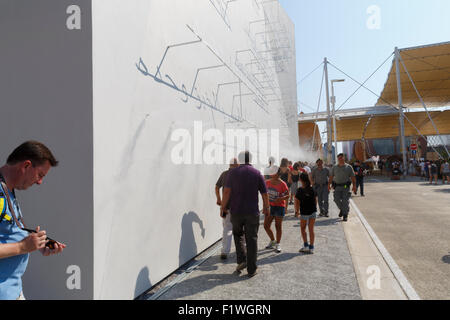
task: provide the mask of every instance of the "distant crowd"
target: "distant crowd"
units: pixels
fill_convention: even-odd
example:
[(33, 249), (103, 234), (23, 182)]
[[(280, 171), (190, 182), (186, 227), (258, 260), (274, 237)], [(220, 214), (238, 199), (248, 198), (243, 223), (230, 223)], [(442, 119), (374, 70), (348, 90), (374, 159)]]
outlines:
[[(443, 184), (450, 183), (450, 160), (439, 160), (435, 161), (427, 160), (410, 160), (406, 169), (407, 175), (421, 177), (422, 181), (423, 180), (429, 181), (430, 184), (437, 184), (441, 180)], [(379, 163), (379, 167), (382, 173), (386, 174), (387, 176), (391, 176), (402, 175), (405, 169), (403, 165), (400, 161), (395, 160), (395, 161), (384, 160)]]

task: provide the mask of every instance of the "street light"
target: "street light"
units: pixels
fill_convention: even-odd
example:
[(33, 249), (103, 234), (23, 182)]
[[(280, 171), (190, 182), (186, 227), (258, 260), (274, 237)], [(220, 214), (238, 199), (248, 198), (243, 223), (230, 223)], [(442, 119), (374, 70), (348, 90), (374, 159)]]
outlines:
[(331, 101), (332, 105), (333, 119), (334, 135), (335, 155), (335, 163), (337, 163), (337, 137), (336, 118), (336, 112), (335, 108), (336, 98), (334, 92), (334, 83), (343, 82), (345, 82), (345, 79), (336, 79), (338, 80), (333, 80), (331, 81), (332, 93)]

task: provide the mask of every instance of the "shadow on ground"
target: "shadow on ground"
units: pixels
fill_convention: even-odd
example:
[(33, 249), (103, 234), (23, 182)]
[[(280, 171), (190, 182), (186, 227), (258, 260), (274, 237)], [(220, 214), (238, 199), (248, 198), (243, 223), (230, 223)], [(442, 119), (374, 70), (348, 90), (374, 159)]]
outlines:
[(449, 255), (444, 256), (442, 259), (443, 262), (449, 264), (450, 264), (450, 252)]
[[(338, 219), (332, 219), (320, 220), (316, 220), (315, 225), (316, 228), (332, 226), (338, 225), (337, 224), (342, 221), (340, 218)], [(295, 228), (300, 228), (300, 221), (298, 224), (293, 226)]]
[(173, 290), (171, 296), (169, 300), (180, 299), (197, 294), (202, 292), (206, 292), (213, 289), (217, 286), (222, 286), (248, 280), (249, 278), (245, 276), (239, 276), (235, 273), (229, 274), (221, 274), (209, 273), (211, 274), (206, 274), (196, 277), (189, 278), (183, 281), (183, 286), (177, 286), (175, 290)]
[(434, 190), (435, 192), (446, 193), (450, 193), (450, 188), (446, 189), (440, 189)]

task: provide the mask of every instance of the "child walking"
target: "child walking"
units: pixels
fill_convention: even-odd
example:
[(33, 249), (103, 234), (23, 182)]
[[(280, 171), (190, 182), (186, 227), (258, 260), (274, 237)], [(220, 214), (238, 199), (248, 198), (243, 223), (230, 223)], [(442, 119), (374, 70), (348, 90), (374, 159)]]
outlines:
[[(300, 176), (300, 181), (302, 186), (298, 189), (295, 198), (295, 205), (296, 217), (300, 213), (301, 225), (301, 233), (304, 244), (303, 248), (300, 249), (299, 253), (304, 253), (313, 254), (314, 252), (315, 235), (314, 231), (314, 227), (317, 216), (317, 198), (314, 189), (312, 188), (310, 180), (308, 174), (302, 173)], [(307, 230), (308, 226), (310, 240), (308, 243)]]
[[(289, 191), (288, 187), (284, 181), (280, 179), (281, 172), (280, 168), (276, 166), (272, 166), (269, 171), (270, 179), (266, 181), (270, 204), (270, 215), (265, 216), (264, 227), (266, 232), (271, 240), (266, 249), (273, 249), (275, 246), (275, 250), (279, 253), (281, 252), (281, 246), (280, 244), (282, 236), (282, 226), (283, 220), (286, 214), (287, 202), (289, 198)], [(271, 227), (273, 220), (275, 220), (276, 230), (276, 242)]]

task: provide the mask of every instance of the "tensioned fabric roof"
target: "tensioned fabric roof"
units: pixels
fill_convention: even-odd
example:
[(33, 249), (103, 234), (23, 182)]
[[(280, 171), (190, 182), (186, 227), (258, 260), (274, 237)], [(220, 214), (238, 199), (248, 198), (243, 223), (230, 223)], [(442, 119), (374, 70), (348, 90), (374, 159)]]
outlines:
[[(450, 135), (450, 110), (442, 107), (450, 107), (450, 42), (403, 49), (399, 50), (401, 57), (400, 68), (403, 102), (403, 107), (408, 109), (423, 108), (421, 101), (403, 65), (404, 64), (427, 108), (435, 108), (430, 111), (430, 115), (440, 134), (445, 135)], [(337, 141), (350, 141), (359, 140), (363, 137), (367, 139), (378, 139), (399, 137), (399, 129), (398, 95), (395, 60), (394, 60), (383, 91), (375, 107), (343, 110), (337, 111)], [(438, 134), (425, 111), (405, 110), (405, 136), (418, 136), (417, 128), (423, 136), (433, 136)], [(312, 141), (314, 122), (319, 121), (324, 121), (328, 118), (326, 113), (319, 113), (315, 114), (299, 114), (299, 129), (302, 142)]]
[[(440, 107), (450, 105), (450, 42), (398, 50), (407, 69), (427, 107)], [(377, 106), (383, 106), (390, 105), (398, 107), (397, 85), (395, 60), (394, 60), (383, 91), (380, 98), (377, 103)], [(404, 68), (400, 61), (401, 78), (401, 82), (403, 97), (403, 106), (406, 108), (415, 108), (423, 106)]]
[[(397, 137), (399, 136), (399, 114), (386, 115), (375, 116), (370, 119), (369, 117), (361, 117), (336, 121), (337, 133), (337, 141), (351, 141), (360, 140), (363, 136), (366, 139), (379, 139)], [(417, 136), (418, 134), (414, 126), (419, 129), (423, 136), (431, 136), (436, 135), (435, 129), (430, 121), (426, 112), (409, 112), (404, 115), (409, 119), (405, 121), (405, 136)], [(441, 134), (450, 134), (450, 110), (444, 111), (430, 112), (430, 115)], [(414, 123), (413, 127), (410, 122)]]

